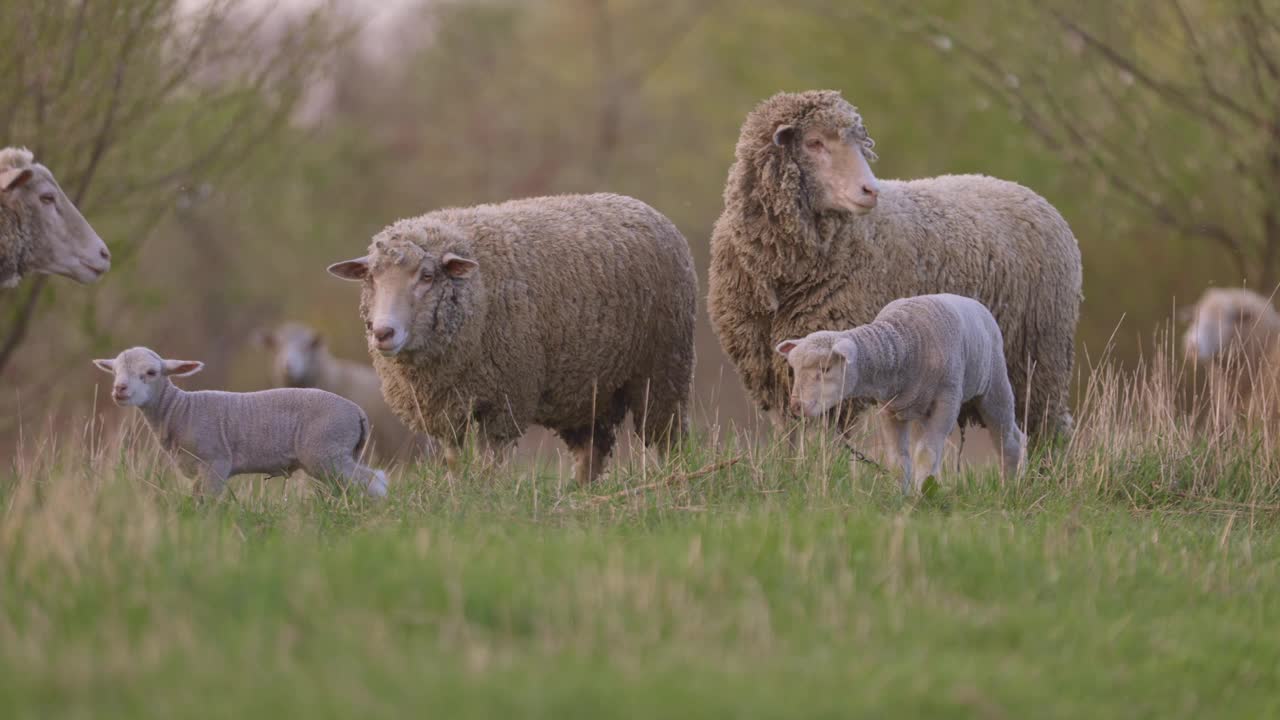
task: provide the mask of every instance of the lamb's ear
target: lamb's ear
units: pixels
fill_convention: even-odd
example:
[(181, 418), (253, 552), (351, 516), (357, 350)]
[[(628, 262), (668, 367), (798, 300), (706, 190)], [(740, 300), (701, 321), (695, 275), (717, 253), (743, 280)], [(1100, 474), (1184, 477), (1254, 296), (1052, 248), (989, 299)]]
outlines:
[(834, 356), (839, 358), (847, 363), (851, 363), (855, 360), (856, 354), (856, 345), (850, 340), (846, 339), (842, 339), (833, 344), (832, 351)]
[(114, 374), (116, 359), (95, 359), (91, 362), (97, 367), (105, 372)]
[(775, 145), (781, 147), (786, 147), (791, 141), (794, 136), (795, 131), (795, 127), (789, 124), (780, 124), (775, 130), (772, 140)]
[(328, 265), (327, 271), (332, 275), (345, 280), (360, 281), (368, 275), (369, 256), (365, 256)]
[(441, 262), (441, 266), (449, 276), (456, 278), (466, 277), (479, 267), (479, 263), (473, 260), (462, 257), (453, 253), (445, 253), (442, 257)]
[(790, 352), (798, 345), (799, 340), (786, 340), (776, 345), (775, 350), (784, 357), (788, 357)]
[(0, 173), (0, 191), (9, 191), (21, 187), (33, 177), (33, 172), (31, 168), (27, 167), (28, 168), (12, 169)]
[(163, 375), (167, 376), (182, 377), (192, 375), (203, 369), (205, 363), (197, 361), (169, 360), (167, 359), (163, 361)]

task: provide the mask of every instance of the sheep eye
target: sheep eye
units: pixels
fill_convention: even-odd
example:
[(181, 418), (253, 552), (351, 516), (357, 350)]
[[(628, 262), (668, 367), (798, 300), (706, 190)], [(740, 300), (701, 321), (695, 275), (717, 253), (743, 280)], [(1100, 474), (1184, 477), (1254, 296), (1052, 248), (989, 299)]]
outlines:
[(821, 139), (814, 138), (806, 141), (806, 146), (810, 149), (815, 150), (823, 148), (824, 144)]
[(154, 377), (158, 374), (156, 370), (154, 369), (150, 369), (146, 371), (146, 377)]
[(433, 281), (433, 273), (428, 270), (423, 270), (420, 276), (420, 280), (425, 283), (429, 283)]
[(39, 197), (41, 202), (47, 205), (53, 205), (56, 201), (56, 197), (52, 194), (44, 194)]

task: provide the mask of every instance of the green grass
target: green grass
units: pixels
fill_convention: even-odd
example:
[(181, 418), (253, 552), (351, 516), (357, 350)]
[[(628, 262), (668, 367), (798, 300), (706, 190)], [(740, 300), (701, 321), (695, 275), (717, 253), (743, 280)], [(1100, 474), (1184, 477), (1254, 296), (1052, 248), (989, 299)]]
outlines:
[(1114, 461), (1082, 450), (1040, 460), (1024, 480), (1006, 483), (980, 470), (944, 480), (938, 493), (912, 502), (899, 497), (895, 478), (864, 471), (851, 479), (846, 455), (811, 450), (798, 459), (778, 445), (741, 450), (731, 442), (704, 442), (662, 469), (625, 459), (601, 486), (569, 489), (554, 471), (515, 464), (497, 470), (477, 464), (452, 477), (424, 467), (398, 473), (389, 502), (374, 504), (317, 490), (302, 480), (236, 481), (236, 498), (203, 506), (139, 443), (97, 450), (69, 449), (0, 477), (0, 700), (8, 718), (142, 717), (728, 717), (1256, 718), (1280, 716), (1280, 538), (1271, 485), (1203, 487), (1202, 460), (1169, 452)]

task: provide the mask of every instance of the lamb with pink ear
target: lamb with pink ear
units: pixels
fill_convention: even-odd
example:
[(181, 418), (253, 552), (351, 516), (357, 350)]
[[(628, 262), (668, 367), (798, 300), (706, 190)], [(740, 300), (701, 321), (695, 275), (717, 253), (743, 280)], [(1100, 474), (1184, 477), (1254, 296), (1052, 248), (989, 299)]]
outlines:
[(782, 341), (775, 349), (786, 358), (794, 374), (789, 410), (795, 415), (816, 418), (849, 398), (883, 403), (883, 424), (886, 440), (901, 465), (903, 493), (911, 494), (915, 484), (910, 444), (910, 424), (922, 427), (921, 440), (931, 455), (930, 476), (939, 477), (946, 438), (961, 417), (962, 406), (969, 402), (981, 423), (987, 427), (1002, 458), (1004, 472), (1012, 477), (1021, 463), (1026, 435), (1018, 428), (1014, 398), (1004, 357), (1002, 333), (988, 308), (972, 299), (950, 294), (934, 294), (896, 300), (885, 306), (871, 323), (843, 332), (819, 331), (800, 339)]
[(352, 401), (318, 389), (286, 388), (247, 393), (215, 391), (186, 392), (174, 385), (170, 378), (193, 375), (203, 368), (202, 362), (165, 359), (146, 347), (133, 347), (110, 359), (93, 360), (97, 367), (113, 375), (112, 398), (118, 405), (138, 407), (161, 443), (185, 474), (198, 478), (200, 491), (213, 496), (220, 495), (229, 477), (243, 473), (287, 476), (298, 468), (317, 478), (336, 480), (350, 487), (357, 487), (374, 497), (384, 497), (387, 492), (386, 475), (359, 462), (368, 438), (369, 424), (365, 413)]

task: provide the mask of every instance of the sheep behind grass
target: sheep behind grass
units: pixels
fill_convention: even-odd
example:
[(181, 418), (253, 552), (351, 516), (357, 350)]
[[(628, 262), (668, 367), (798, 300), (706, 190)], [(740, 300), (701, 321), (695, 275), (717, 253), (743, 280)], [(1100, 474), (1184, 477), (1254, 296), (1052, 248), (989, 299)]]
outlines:
[[(1073, 425), (1068, 400), (1082, 280), (1079, 248), (1065, 220), (1045, 199), (1021, 185), (984, 176), (947, 176), (909, 181), (877, 180), (867, 162), (877, 158), (859, 112), (835, 91), (778, 94), (760, 104), (744, 121), (725, 191), (725, 206), (711, 237), (708, 310), (718, 338), (760, 410), (775, 413), (784, 407), (790, 383), (787, 364), (771, 350), (778, 342), (826, 328), (865, 325), (891, 300), (925, 294), (952, 293), (977, 299), (989, 308), (1002, 329), (1008, 367), (1019, 413), (1026, 412), (1028, 430), (1034, 437), (1067, 434)], [(854, 402), (841, 407), (844, 422), (851, 420), (860, 406)], [(965, 419), (976, 417), (968, 406)]]
[(174, 385), (169, 378), (189, 376), (203, 369), (203, 362), (164, 359), (146, 347), (135, 347), (122, 352), (114, 359), (94, 359), (95, 366), (114, 375), (112, 396), (117, 405), (138, 407), (150, 427), (185, 474), (199, 479), (201, 492), (218, 497), (230, 476), (241, 474), (288, 475), (299, 468), (316, 478), (334, 479), (378, 497), (387, 495), (386, 474), (358, 462), (367, 440), (368, 419), (355, 403), (328, 392), (314, 389), (279, 389), (248, 393), (213, 391), (185, 392)]
[(963, 404), (971, 400), (1002, 458), (1003, 473), (1013, 477), (1021, 461), (1025, 437), (1017, 426), (1013, 393), (1007, 374), (1001, 330), (985, 306), (971, 299), (946, 293), (897, 300), (887, 305), (870, 324), (842, 332), (820, 331), (778, 344), (776, 350), (789, 363), (795, 377), (789, 406), (792, 414), (816, 418), (850, 397), (882, 403), (884, 434), (902, 469), (904, 494), (914, 488), (914, 472), (910, 449), (910, 425), (921, 426), (921, 442), (931, 455), (929, 475), (940, 476), (946, 438), (956, 424)]
[(1280, 317), (1268, 298), (1244, 288), (1209, 288), (1188, 311), (1191, 319), (1184, 334), (1184, 347), (1189, 358), (1208, 367), (1210, 388), (1221, 393), (1234, 412), (1269, 417), (1280, 417), (1280, 343)]
[(273, 382), (279, 387), (312, 387), (328, 391), (353, 401), (365, 411), (371, 422), (371, 448), (379, 457), (412, 459), (421, 455), (431, 447), (428, 439), (414, 433), (395, 415), (382, 396), (380, 380), (371, 366), (338, 358), (331, 353), (321, 333), (301, 323), (288, 322), (271, 329), (258, 330), (254, 335), (254, 343), (271, 352)]
[(111, 256), (104, 243), (65, 194), (49, 170), (34, 160), (32, 153), (24, 149), (11, 147), (0, 150), (0, 287), (15, 287), (25, 275), (36, 273), (63, 275), (81, 283), (93, 283), (109, 270)]
[(370, 351), (387, 400), (405, 422), (446, 445), (446, 460), (452, 460), (470, 428), (491, 447), (508, 448), (534, 423), (556, 431), (575, 455), (577, 481), (586, 483), (599, 475), (615, 441), (615, 433), (628, 411), (646, 443), (664, 449), (685, 433), (693, 371), (697, 281), (687, 241), (667, 218), (638, 200), (615, 194), (534, 198), (482, 206), (441, 210), (395, 223), (376, 235), (366, 256), (331, 265), (331, 274), (364, 283), (360, 312), (367, 328)]

